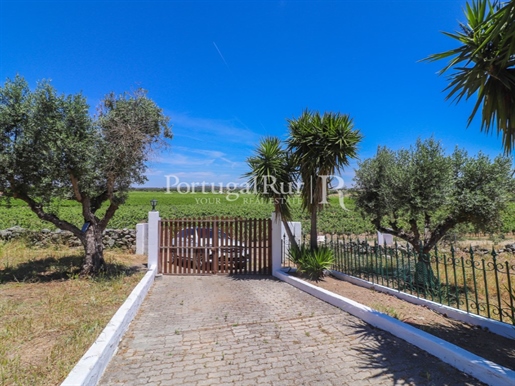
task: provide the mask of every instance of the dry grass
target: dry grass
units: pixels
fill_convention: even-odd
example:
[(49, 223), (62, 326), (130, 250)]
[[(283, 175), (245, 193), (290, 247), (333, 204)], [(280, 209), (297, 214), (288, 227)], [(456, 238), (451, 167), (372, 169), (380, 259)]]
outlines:
[[(455, 296), (458, 292), (459, 308), (467, 311), (467, 304), (470, 312), (508, 323), (512, 323), (512, 304), (515, 304), (511, 298), (515, 290), (515, 255), (511, 253), (503, 253), (497, 256), (495, 264), (490, 252), (482, 254), (478, 252), (474, 253), (474, 260), (469, 253), (460, 252), (455, 254), (456, 259), (454, 265), (449, 253), (442, 253), (438, 267), (433, 264), (435, 271), (439, 276), (441, 282), (449, 284), (450, 293)], [(479, 303), (479, 310), (476, 302), (476, 298)], [(457, 306), (455, 299), (453, 306)], [(511, 293), (508, 288), (512, 288)], [(479, 245), (483, 247), (484, 243)]]
[[(416, 261), (416, 257), (408, 257), (400, 251), (381, 252), (378, 256), (370, 251), (366, 254), (346, 251), (341, 253), (337, 260), (337, 264), (342, 272), (394, 288), (402, 287), (405, 292), (433, 300), (463, 310), (507, 323), (515, 323), (515, 254), (510, 252), (504, 252), (496, 256), (495, 263), (492, 254), (492, 242), (482, 239), (475, 244), (485, 250), (475, 250), (473, 256), (467, 251), (472, 243), (469, 241), (463, 242), (453, 255), (450, 250), (450, 246), (446, 245), (439, 248), (437, 262), (433, 251), (431, 264), (436, 280), (442, 287), (438, 285), (432, 290), (427, 290), (421, 285), (409, 285), (413, 281)], [(515, 243), (515, 240), (510, 239), (494, 246), (496, 250), (500, 250), (504, 244)]]
[(94, 341), (112, 316), (144, 274), (133, 267), (139, 263), (139, 256), (113, 252), (106, 252), (107, 270), (97, 278), (80, 279), (78, 273), (82, 257), (81, 250), (64, 248), (30, 249), (20, 243), (13, 243), (0, 244), (0, 385), (56, 385), (63, 381), (71, 369)]

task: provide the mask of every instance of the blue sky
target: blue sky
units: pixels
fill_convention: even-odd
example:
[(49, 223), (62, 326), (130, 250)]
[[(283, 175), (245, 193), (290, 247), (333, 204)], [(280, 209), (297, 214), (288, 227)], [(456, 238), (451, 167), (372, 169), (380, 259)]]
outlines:
[[(20, 74), (33, 86), (41, 79), (50, 79), (58, 91), (69, 94), (83, 92), (93, 109), (110, 90), (118, 93), (143, 87), (172, 120), (174, 136), (170, 149), (156, 157), (149, 166), (148, 187), (166, 187), (166, 175), (176, 175), (181, 181), (214, 183), (243, 182), (241, 175), (248, 171), (245, 161), (263, 136), (275, 135), (284, 139), (287, 135), (287, 119), (297, 117), (305, 109), (348, 113), (364, 136), (359, 153), (361, 160), (374, 156), (379, 145), (397, 149), (413, 145), (418, 137), (439, 139), (450, 153), (457, 144), (473, 154), (482, 151), (492, 156), (502, 153), (500, 137), (480, 133), (478, 119), (467, 129), (467, 121), (473, 102), (454, 104), (445, 100), (446, 78), (435, 74), (445, 63), (418, 62), (429, 55), (455, 47), (455, 43), (440, 32), (457, 30), (465, 0), (285, 1), (0, 1), (0, 82)], [(355, 161), (341, 174), (350, 186), (356, 165)]]

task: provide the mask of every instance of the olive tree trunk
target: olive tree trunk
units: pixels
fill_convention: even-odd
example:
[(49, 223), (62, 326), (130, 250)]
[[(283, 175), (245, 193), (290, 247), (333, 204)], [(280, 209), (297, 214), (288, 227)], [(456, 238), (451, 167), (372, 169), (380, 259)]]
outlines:
[(81, 275), (95, 274), (100, 270), (105, 263), (103, 255), (104, 248), (102, 240), (103, 230), (98, 224), (91, 223), (87, 229), (79, 238), (83, 245), (85, 251), (85, 255), (81, 271)]

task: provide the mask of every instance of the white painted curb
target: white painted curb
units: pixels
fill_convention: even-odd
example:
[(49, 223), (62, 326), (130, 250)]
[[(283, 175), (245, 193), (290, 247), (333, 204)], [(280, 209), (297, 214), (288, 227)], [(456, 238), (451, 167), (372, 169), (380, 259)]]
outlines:
[(386, 331), (416, 346), (458, 369), (491, 386), (510, 386), (515, 385), (515, 372), (509, 369), (480, 357), (465, 350), (380, 312), (349, 299), (313, 285), (279, 270), (273, 271), (273, 276), (295, 287), (316, 297), (353, 315), (376, 327)]
[(356, 285), (389, 294), (414, 304), (425, 306), (447, 316), (452, 319), (461, 321), (466, 323), (483, 327), (494, 333), (511, 339), (515, 339), (515, 326), (504, 323), (473, 314), (447, 306), (400, 291), (361, 279), (347, 275), (338, 271), (331, 270), (331, 274), (339, 279), (349, 282)]
[(134, 289), (106, 326), (97, 339), (75, 366), (60, 386), (89, 386), (97, 384), (111, 359), (114, 355), (118, 347), (118, 344), (137, 312), (142, 302), (149, 290), (155, 278), (157, 267), (154, 266), (148, 271), (140, 282)]

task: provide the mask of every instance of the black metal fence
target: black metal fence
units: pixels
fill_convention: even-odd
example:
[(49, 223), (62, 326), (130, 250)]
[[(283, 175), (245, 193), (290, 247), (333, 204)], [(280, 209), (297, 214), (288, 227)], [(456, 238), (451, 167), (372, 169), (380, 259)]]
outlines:
[[(333, 269), (346, 274), (458, 309), (507, 323), (515, 324), (515, 255), (511, 253), (507, 260), (501, 262), (495, 249), (486, 254), (475, 251), (472, 247), (466, 251), (459, 251), (451, 247), (445, 251), (436, 249), (430, 254), (417, 253), (408, 245), (379, 246), (375, 243), (371, 245), (366, 241), (354, 240), (335, 235), (318, 244), (325, 245), (333, 250), (335, 258)], [(287, 256), (287, 248), (284, 248), (284, 266), (291, 266)]]

